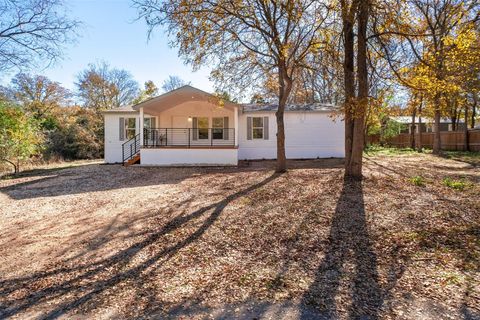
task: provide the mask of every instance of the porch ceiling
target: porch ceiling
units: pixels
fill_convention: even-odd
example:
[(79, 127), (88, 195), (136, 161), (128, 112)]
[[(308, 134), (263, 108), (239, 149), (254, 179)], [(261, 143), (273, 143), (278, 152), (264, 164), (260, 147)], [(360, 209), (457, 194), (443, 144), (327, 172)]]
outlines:
[[(193, 101), (199, 101), (208, 103), (215, 107), (222, 103), (219, 98), (214, 95), (205, 92), (190, 86), (185, 86), (161, 95), (136, 105), (132, 108), (135, 110), (139, 110), (143, 107), (144, 112), (150, 114), (157, 114), (183, 103)], [(234, 110), (237, 104), (229, 102), (224, 102), (223, 105), (226, 109)]]

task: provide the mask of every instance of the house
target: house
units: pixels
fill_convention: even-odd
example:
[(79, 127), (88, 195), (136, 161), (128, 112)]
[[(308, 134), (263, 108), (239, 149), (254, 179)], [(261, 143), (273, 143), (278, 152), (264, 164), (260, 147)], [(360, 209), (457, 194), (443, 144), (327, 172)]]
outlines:
[[(419, 117), (415, 117), (415, 124), (412, 123), (412, 116), (398, 116), (394, 117), (391, 117), (391, 119), (399, 123), (404, 124), (404, 128), (401, 129), (399, 133), (411, 133), (413, 128), (417, 134), (420, 128), (421, 132), (434, 132), (434, 120), (430, 118), (421, 118), (421, 125), (419, 125), (420, 119)], [(453, 127), (451, 119), (447, 118), (440, 118), (440, 132), (449, 131), (453, 131)], [(456, 131), (465, 131), (465, 123), (463, 119), (458, 119), (457, 127)]]
[[(276, 133), (277, 129), (275, 113), (277, 105), (242, 105), (230, 102), (223, 102), (216, 96), (190, 86), (184, 86), (133, 106), (121, 107), (104, 112), (105, 128), (105, 163), (139, 162), (144, 165), (178, 165), (237, 165), (239, 160), (276, 159)], [(344, 157), (344, 122), (333, 117), (337, 108), (331, 105), (315, 104), (307, 105), (288, 105), (285, 112), (286, 158), (297, 159), (335, 157)]]

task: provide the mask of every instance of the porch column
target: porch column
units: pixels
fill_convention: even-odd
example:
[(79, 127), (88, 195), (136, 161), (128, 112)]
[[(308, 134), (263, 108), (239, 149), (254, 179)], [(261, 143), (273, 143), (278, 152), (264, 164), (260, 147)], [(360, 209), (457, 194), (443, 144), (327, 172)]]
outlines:
[(238, 129), (239, 125), (238, 118), (238, 107), (235, 106), (234, 109), (234, 145), (237, 146), (238, 146), (238, 140), (239, 142), (238, 133)]
[(144, 142), (144, 111), (142, 106), (140, 109), (139, 125), (140, 135), (140, 146), (143, 146)]

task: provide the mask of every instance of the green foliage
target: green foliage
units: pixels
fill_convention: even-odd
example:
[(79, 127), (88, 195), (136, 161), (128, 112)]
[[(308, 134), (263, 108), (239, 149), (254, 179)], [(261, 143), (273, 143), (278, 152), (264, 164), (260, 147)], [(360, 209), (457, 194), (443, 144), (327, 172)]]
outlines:
[(370, 145), (365, 148), (365, 153), (370, 156), (381, 155), (393, 156), (402, 155), (407, 155), (416, 154), (417, 152), (418, 151), (408, 148), (401, 148), (385, 147), (378, 145)]
[(459, 190), (457, 191), (462, 191), (471, 185), (463, 179), (459, 180), (452, 179), (448, 177), (443, 180), (443, 185), (444, 185), (452, 189)]
[(415, 177), (411, 177), (409, 180), (411, 183), (417, 186), (423, 187), (427, 184), (426, 183), (425, 179), (421, 176), (413, 176)]
[(384, 139), (388, 139), (397, 135), (404, 129), (406, 128), (406, 125), (390, 119), (389, 118), (386, 122), (385, 126), (383, 128), (380, 133), (383, 140)]
[(475, 166), (480, 166), (480, 152), (457, 151), (444, 151), (444, 156), (447, 158), (468, 163)]
[(22, 111), (19, 107), (8, 104), (4, 102), (0, 102), (0, 159), (13, 164), (17, 173), (20, 162), (28, 159), (40, 151), (43, 139), (37, 122)]

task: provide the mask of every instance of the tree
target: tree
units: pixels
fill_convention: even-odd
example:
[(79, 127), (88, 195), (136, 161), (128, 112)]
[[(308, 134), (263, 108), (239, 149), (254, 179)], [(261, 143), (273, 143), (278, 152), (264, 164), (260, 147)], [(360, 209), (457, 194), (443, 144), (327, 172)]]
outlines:
[(167, 79), (165, 79), (162, 85), (162, 90), (163, 88), (164, 92), (168, 92), (179, 88), (186, 85), (190, 85), (190, 82), (187, 82), (180, 78), (180, 77), (173, 75), (175, 76), (170, 75)]
[(75, 30), (79, 26), (79, 22), (74, 20), (68, 19), (62, 7), (63, 4), (61, 0), (26, 0), (22, 1), (2, 0), (0, 4), (0, 71), (7, 71), (16, 67), (20, 69), (34, 66), (39, 62), (43, 62), (51, 63), (55, 61), (61, 56), (62, 46), (72, 41), (75, 35)]
[(45, 76), (37, 75), (31, 75), (24, 73), (18, 73), (11, 81), (11, 87), (10, 89), (12, 97), (29, 113), (38, 120), (44, 120), (50, 113), (56, 107), (68, 105), (70, 100), (71, 95), (70, 91), (63, 87), (57, 82), (52, 81)]
[(60, 156), (64, 159), (93, 159), (102, 157), (103, 145), (103, 119), (99, 117), (95, 110), (79, 107), (81, 106), (72, 106), (60, 108), (55, 110), (55, 118), (58, 122), (57, 127), (53, 130), (48, 131), (46, 135), (47, 136), (44, 154), (47, 158)]
[(139, 90), (138, 83), (134, 80), (132, 76), (128, 71), (121, 69), (111, 68), (107, 63), (103, 62), (99, 64), (90, 64), (87, 69), (83, 71), (78, 75), (76, 84), (78, 97), (82, 100), (85, 107), (94, 109), (98, 111), (114, 108), (127, 105), (133, 102), (138, 95)]
[(14, 166), (14, 172), (18, 173), (20, 169), (20, 162), (29, 158), (40, 151), (40, 145), (42, 141), (42, 136), (35, 121), (25, 113), (18, 107), (6, 104), (5, 102), (0, 102), (0, 160), (7, 162)]
[(277, 131), (277, 161), (276, 172), (284, 172), (286, 168), (284, 116), (285, 107), (290, 95), (296, 75), (308, 63), (308, 57), (319, 52), (325, 42), (320, 31), (329, 20), (329, 9), (323, 2), (311, 0), (261, 1), (238, 1), (216, 0), (192, 1), (170, 0), (166, 1), (154, 0), (133, 0), (138, 9), (140, 18), (144, 18), (151, 31), (158, 26), (167, 26), (171, 34), (175, 35), (174, 44), (178, 46), (180, 55), (195, 68), (205, 64), (213, 65), (212, 78), (222, 87), (237, 88), (242, 91), (262, 84), (270, 74), (274, 74), (278, 87), (278, 109), (276, 113)]
[[(435, 136), (432, 150), (436, 154), (440, 153), (441, 145), (439, 125), (441, 117), (451, 105), (450, 97), (456, 86), (449, 78), (449, 62), (448, 53), (452, 47), (449, 43), (451, 39), (461, 35), (465, 27), (477, 23), (480, 16), (478, 11), (480, 4), (474, 0), (407, 0), (394, 3), (386, 2), (384, 9), (384, 14), (375, 16), (375, 36), (381, 45), (389, 63), (400, 82), (411, 89), (422, 93), (428, 107), (433, 110)], [(397, 17), (406, 17), (401, 20)]]
[(152, 98), (158, 95), (158, 89), (154, 82), (150, 80), (149, 80), (144, 83), (144, 89), (140, 91), (140, 93), (137, 98), (136, 97), (132, 104), (137, 104)]

